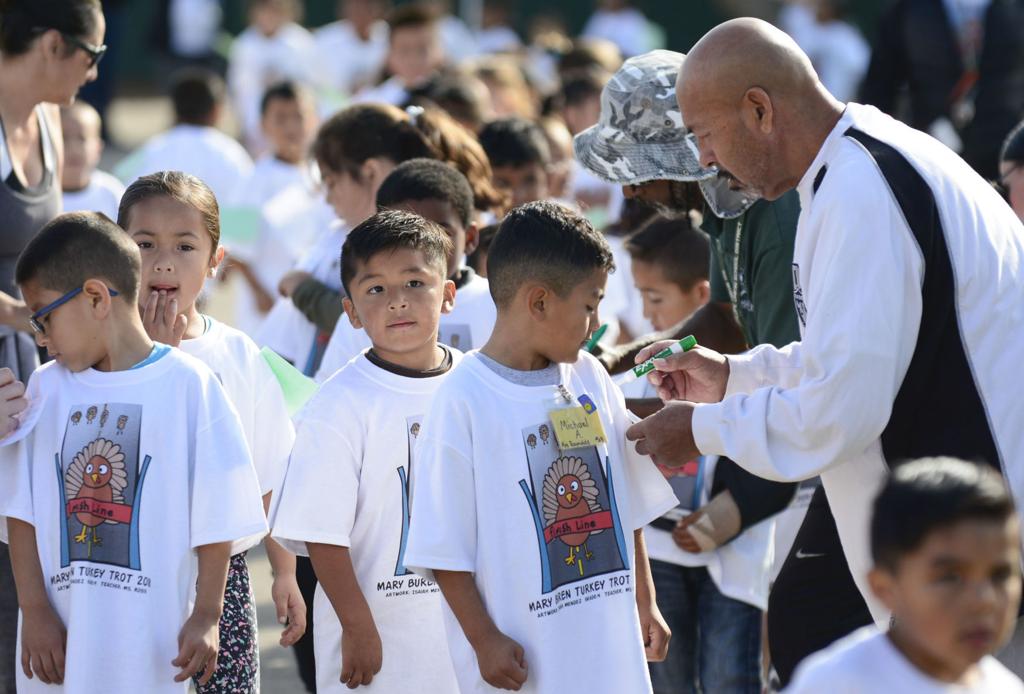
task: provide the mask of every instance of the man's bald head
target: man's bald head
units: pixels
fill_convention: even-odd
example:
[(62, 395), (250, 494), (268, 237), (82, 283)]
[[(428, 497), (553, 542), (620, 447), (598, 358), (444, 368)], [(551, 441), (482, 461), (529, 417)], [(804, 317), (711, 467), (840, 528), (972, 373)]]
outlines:
[(677, 94), (684, 121), (698, 138), (702, 164), (725, 169), (746, 187), (773, 200), (797, 183), (803, 171), (792, 170), (804, 157), (806, 135), (817, 132), (820, 124), (836, 113), (836, 102), (822, 86), (807, 56), (786, 33), (761, 20), (745, 18), (724, 23), (713, 29), (696, 44), (687, 56), (677, 81)]
[(816, 88), (819, 80), (807, 56), (787, 34), (768, 23), (758, 19), (742, 18), (723, 23), (710, 31), (691, 50), (679, 75), (677, 86), (713, 92), (719, 98), (737, 102), (750, 87), (760, 87), (773, 95), (788, 96)]

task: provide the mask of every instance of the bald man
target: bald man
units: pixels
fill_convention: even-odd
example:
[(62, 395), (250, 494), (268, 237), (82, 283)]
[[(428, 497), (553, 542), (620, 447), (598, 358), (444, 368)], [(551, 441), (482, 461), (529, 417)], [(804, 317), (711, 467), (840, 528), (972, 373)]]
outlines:
[[(640, 451), (653, 454), (662, 464), (679, 464), (699, 453), (726, 455), (759, 477), (793, 482), (821, 474), (851, 570), (880, 625), (888, 617), (864, 585), (870, 561), (867, 531), (872, 497), (890, 466), (924, 456), (949, 455), (991, 465), (1003, 474), (1019, 505), (1024, 498), (1024, 382), (1020, 369), (1024, 353), (1024, 228), (1005, 202), (964, 161), (935, 140), (867, 106), (840, 103), (822, 87), (807, 58), (788, 36), (759, 20), (743, 19), (724, 23), (704, 36), (689, 54), (676, 89), (684, 119), (697, 138), (702, 166), (717, 166), (747, 189), (771, 200), (796, 187), (801, 205), (792, 269), (801, 340), (781, 349), (763, 345), (741, 356), (726, 357), (702, 348), (663, 362), (650, 378), (669, 405), (628, 431)], [(637, 357), (642, 360), (665, 345), (654, 345)]]

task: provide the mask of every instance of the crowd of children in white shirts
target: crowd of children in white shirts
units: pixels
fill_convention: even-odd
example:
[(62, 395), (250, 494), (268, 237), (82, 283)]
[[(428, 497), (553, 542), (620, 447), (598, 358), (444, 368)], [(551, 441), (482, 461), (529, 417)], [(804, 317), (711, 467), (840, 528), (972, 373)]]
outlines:
[[(484, 128), (463, 128), (471, 116), (456, 106), (406, 105), (444, 63), (444, 24), (420, 7), (397, 14), (390, 35), (369, 1), (345, 3), (365, 15), (323, 28), (314, 39), (288, 17), (288, 2), (252, 2), (251, 25), (236, 42), (227, 87), (210, 73), (184, 72), (172, 90), (177, 124), (122, 161), (117, 179), (96, 169), (102, 150), (99, 115), (82, 102), (63, 108), (65, 214), (44, 228), (19, 261), (18, 281), (37, 325), (37, 339), (53, 359), (28, 381), (29, 408), (2, 449), (11, 477), (0, 499), (22, 610), (18, 691), (186, 692), (191, 679), (198, 692), (259, 691), (258, 633), (245, 553), (262, 540), (274, 570), (273, 594), (285, 646), (300, 641), (312, 616), (317, 692), (367, 686), (373, 691), (650, 692), (648, 663), (665, 658), (670, 635), (658, 605), (647, 557), (685, 566), (722, 560), (684, 551), (667, 532), (645, 526), (683, 503), (657, 467), (625, 442), (629, 400), (652, 395), (641, 383), (625, 395), (583, 346), (605, 322), (605, 339), (674, 326), (708, 300), (698, 277), (653, 300), (649, 286), (674, 283), (638, 246), (594, 231), (567, 185), (568, 204), (553, 203), (556, 140), (492, 83)], [(905, 538), (876, 543), (872, 587), (894, 615), (891, 635), (861, 632), (805, 663), (792, 691), (1024, 692), (1024, 685), (991, 657), (1012, 626), (1019, 599), (1019, 530), (1001, 483), (951, 461), (897, 474), (876, 503), (876, 523), (903, 523)], [(331, 114), (332, 99), (308, 72), (316, 57), (355, 43), (364, 45), (331, 81), (355, 95), (351, 105)], [(763, 610), (771, 555), (770, 524), (747, 537), (758, 580), (720, 590)], [(259, 347), (275, 351), (320, 386), (293, 420), (283, 387)], [(202, 314), (203, 301), (227, 282), (234, 286), (233, 326)], [(318, 581), (310, 612), (296, 576), (296, 556), (310, 560)], [(216, 128), (230, 92), (246, 148)], [(954, 504), (948, 515), (907, 522), (898, 509)], [(936, 535), (957, 559), (935, 569)], [(955, 597), (955, 582), (996, 596)], [(947, 601), (915, 599), (942, 582)], [(391, 80), (370, 86), (382, 62), (390, 68)], [(613, 186), (605, 201), (613, 213), (622, 200)], [(598, 312), (607, 291), (616, 315)]]

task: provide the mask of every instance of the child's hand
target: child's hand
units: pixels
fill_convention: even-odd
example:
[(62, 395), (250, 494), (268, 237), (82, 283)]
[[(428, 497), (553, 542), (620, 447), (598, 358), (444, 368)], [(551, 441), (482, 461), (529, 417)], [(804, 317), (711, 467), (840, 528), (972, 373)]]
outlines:
[(680, 519), (672, 532), (672, 538), (676, 545), (684, 551), (689, 553), (698, 554), (703, 552), (700, 546), (688, 530), (689, 526), (696, 522), (703, 514), (703, 510), (697, 510), (692, 513)]
[(646, 657), (649, 662), (661, 662), (666, 658), (671, 637), (671, 631), (661, 614), (656, 604), (651, 601), (651, 605), (645, 606), (638, 605), (641, 629), (644, 642)]
[(518, 691), (525, 682), (528, 673), (524, 650), (520, 644), (499, 631), (495, 631), (474, 645), (481, 676), (489, 685), (502, 689)]
[(199, 675), (199, 683), (204, 685), (212, 678), (217, 666), (217, 655), (219, 647), (219, 616), (193, 613), (182, 627), (178, 637), (179, 654), (170, 664), (183, 670), (174, 678), (174, 682), (184, 682), (195, 675)]
[(178, 302), (176, 298), (168, 299), (166, 291), (152, 291), (142, 312), (143, 323), (149, 337), (154, 340), (175, 347), (179, 346), (187, 326), (187, 319), (185, 315), (178, 313)]
[(276, 609), (279, 623), (286, 625), (279, 642), (281, 646), (288, 647), (293, 645), (304, 635), (306, 628), (306, 604), (300, 591), (294, 574), (275, 575), (272, 586), (272, 596)]
[(301, 283), (308, 279), (312, 278), (311, 274), (307, 272), (296, 270), (292, 270), (285, 274), (279, 282), (278, 289), (280, 294), (284, 297), (290, 297)]
[(347, 625), (343, 628), (342, 643), (342, 665), (340, 681), (350, 689), (354, 689), (361, 685), (369, 685), (382, 666), (382, 644), (375, 624), (370, 618), (366, 624)]
[(48, 605), (37, 609), (23, 609), (22, 641), (21, 650), (21, 662), (25, 675), (31, 680), (34, 672), (41, 682), (48, 684), (63, 684), (65, 662), (66, 630), (61, 620), (52, 608)]

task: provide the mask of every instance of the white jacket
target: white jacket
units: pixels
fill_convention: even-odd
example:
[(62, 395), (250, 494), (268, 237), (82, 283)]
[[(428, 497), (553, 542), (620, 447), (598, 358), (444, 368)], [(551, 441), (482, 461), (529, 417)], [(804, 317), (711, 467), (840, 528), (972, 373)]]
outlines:
[(725, 454), (756, 475), (775, 480), (802, 480), (820, 473), (852, 572), (878, 622), (886, 615), (866, 588), (865, 574), (870, 565), (868, 533), (871, 501), (890, 464), (927, 455), (955, 455), (1000, 466), (1019, 504), (1024, 492), (1024, 403), (1019, 367), (1024, 361), (1024, 227), (999, 195), (959, 157), (932, 138), (864, 105), (850, 104), (798, 185), (802, 209), (794, 248), (794, 296), (803, 339), (780, 350), (766, 345), (730, 359), (730, 378), (723, 402), (698, 406), (693, 418), (694, 439), (703, 454)]

